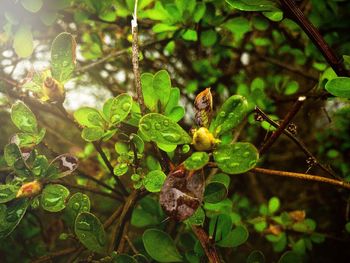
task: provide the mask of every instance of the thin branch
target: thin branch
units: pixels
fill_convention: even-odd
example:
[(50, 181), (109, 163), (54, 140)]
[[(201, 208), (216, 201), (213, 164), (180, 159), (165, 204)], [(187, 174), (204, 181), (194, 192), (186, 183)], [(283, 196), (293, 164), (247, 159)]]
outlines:
[(36, 260), (31, 261), (31, 263), (39, 263), (51, 261), (56, 257), (67, 255), (74, 252), (78, 250), (80, 248), (74, 247), (70, 247), (59, 251), (50, 253), (49, 255), (45, 255), (36, 259)]
[(200, 242), (202, 247), (204, 250), (209, 262), (212, 263), (220, 263), (220, 260), (215, 247), (212, 243), (208, 235), (205, 230), (201, 227), (192, 225), (192, 229), (194, 233)]
[(144, 103), (143, 95), (142, 93), (141, 82), (139, 64), (139, 58), (138, 37), (138, 31), (137, 16), (137, 12), (138, 0), (136, 0), (134, 6), (134, 11), (133, 18), (131, 22), (132, 34), (132, 60), (134, 76), (135, 81), (135, 85), (137, 100), (141, 108), (142, 115), (143, 113), (144, 115), (146, 109)]
[[(302, 141), (289, 131), (286, 129), (284, 129), (283, 132), (286, 135), (302, 150), (307, 157), (308, 159), (313, 160), (314, 164), (331, 176), (338, 179), (340, 178), (328, 169), (321, 163), (320, 163), (314, 155), (310, 152)], [(267, 116), (260, 108), (256, 107), (255, 110), (259, 115), (259, 116), (270, 124), (274, 127), (278, 129), (280, 125)]]
[(303, 30), (308, 36), (315, 45), (320, 51), (338, 76), (350, 76), (349, 72), (346, 69), (341, 58), (340, 60), (332, 49), (326, 42), (318, 30), (306, 17), (301, 10), (296, 4), (294, 0), (280, 0), (282, 7), (283, 11), (292, 19), (297, 23), (298, 23)]
[(297, 113), (303, 104), (306, 99), (306, 97), (302, 96), (298, 98), (298, 99), (294, 104), (292, 108), (287, 114), (278, 128), (262, 146), (259, 151), (260, 155), (263, 155), (273, 144), (277, 139), (283, 132), (288, 125), (289, 123)]
[(274, 175), (293, 178), (297, 179), (313, 181), (329, 184), (337, 186), (342, 188), (349, 189), (350, 189), (350, 184), (343, 181), (333, 179), (319, 176), (318, 175), (314, 175), (299, 173), (283, 171), (278, 170), (274, 170), (262, 168), (254, 168), (250, 171), (257, 173), (270, 175)]

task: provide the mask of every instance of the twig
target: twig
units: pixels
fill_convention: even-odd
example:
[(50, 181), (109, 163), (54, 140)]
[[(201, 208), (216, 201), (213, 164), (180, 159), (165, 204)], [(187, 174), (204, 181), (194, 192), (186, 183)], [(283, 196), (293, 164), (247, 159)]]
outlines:
[(333, 179), (319, 176), (318, 175), (314, 175), (299, 173), (283, 171), (278, 170), (274, 170), (262, 168), (254, 168), (250, 171), (257, 173), (271, 175), (275, 175), (294, 178), (299, 179), (320, 182), (337, 186), (342, 188), (349, 189), (350, 189), (350, 184), (343, 181)]
[(141, 83), (139, 64), (139, 58), (138, 37), (138, 31), (137, 16), (137, 12), (138, 0), (135, 0), (134, 9), (133, 19), (131, 20), (132, 36), (132, 60), (134, 76), (135, 81), (135, 85), (137, 100), (141, 108), (142, 115), (143, 114), (145, 113), (145, 108), (143, 96), (142, 92)]
[(350, 76), (349, 72), (346, 69), (341, 59), (340, 60), (332, 49), (326, 42), (320, 33), (314, 25), (308, 20), (300, 9), (293, 0), (280, 0), (282, 7), (283, 11), (291, 18), (300, 25), (300, 26), (323, 55), (332, 68), (336, 72), (338, 76)]
[(112, 193), (103, 192), (96, 188), (88, 186), (73, 184), (66, 182), (60, 181), (56, 181), (59, 183), (65, 186), (66, 186), (84, 191), (85, 191), (97, 194), (103, 196), (123, 202), (123, 198)]
[(129, 246), (133, 252), (135, 254), (139, 254), (138, 250), (136, 248), (133, 244), (129, 237), (127, 236), (129, 235), (125, 235), (124, 237), (126, 241), (127, 241)]
[(210, 263), (220, 263), (220, 260), (215, 247), (210, 240), (208, 235), (202, 227), (192, 225), (192, 229), (194, 233), (200, 242)]
[[(314, 161), (314, 165), (316, 165), (324, 171), (335, 178), (340, 178), (328, 169), (321, 163), (320, 163), (314, 155), (310, 152), (302, 141), (293, 134), (287, 130), (285, 128), (282, 132), (286, 135), (302, 150), (307, 157), (309, 159)], [(278, 129), (279, 128), (279, 124), (274, 121), (265, 114), (260, 108), (256, 107), (255, 110), (262, 118), (274, 127)]]
[(30, 262), (33, 263), (40, 263), (50, 261), (56, 257), (67, 255), (74, 252), (78, 250), (80, 248), (74, 247), (70, 247), (56, 252), (53, 252), (48, 255), (43, 256), (36, 259)]
[(116, 244), (118, 244), (119, 245), (122, 235), (125, 224), (131, 215), (131, 212), (139, 196), (140, 191), (136, 190), (130, 194), (126, 200), (124, 205), (120, 216), (118, 221), (114, 227), (113, 228), (111, 235), (111, 240), (109, 248), (109, 252), (112, 252), (115, 248)]
[(263, 155), (273, 144), (277, 139), (283, 132), (288, 125), (289, 123), (297, 113), (303, 104), (306, 99), (306, 97), (302, 96), (298, 98), (298, 99), (294, 104), (292, 108), (287, 114), (278, 128), (262, 146), (259, 151), (260, 155)]

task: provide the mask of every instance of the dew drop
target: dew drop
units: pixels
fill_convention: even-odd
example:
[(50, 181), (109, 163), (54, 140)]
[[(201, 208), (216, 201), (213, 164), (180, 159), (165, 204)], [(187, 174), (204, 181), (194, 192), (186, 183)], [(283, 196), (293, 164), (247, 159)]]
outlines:
[(219, 162), (224, 162), (230, 159), (230, 157), (226, 156), (219, 156), (219, 157), (215, 159)]
[(245, 157), (247, 157), (251, 154), (247, 151), (243, 153), (244, 158)]
[(250, 168), (251, 167), (255, 166), (256, 162), (254, 159), (253, 161), (250, 161), (249, 163)]
[(147, 124), (144, 123), (140, 125), (142, 129), (144, 129), (146, 131), (150, 130), (150, 126)]
[(164, 139), (172, 143), (176, 143), (180, 140), (181, 136), (179, 134), (173, 133), (164, 133), (162, 134)]
[(92, 228), (91, 224), (87, 223), (89, 222), (81, 221), (77, 226), (78, 229), (84, 231), (91, 231), (92, 229)]
[(154, 127), (156, 130), (160, 130), (162, 127), (163, 126), (159, 123), (155, 123)]
[(73, 209), (75, 210), (79, 210), (80, 206), (80, 204), (76, 202), (76, 203), (73, 204)]
[(223, 111), (219, 113), (220, 118), (221, 117), (225, 117), (226, 116), (226, 112)]
[(125, 111), (129, 111), (130, 109), (131, 104), (126, 102), (126, 104), (125, 102), (122, 106), (122, 109)]
[(229, 167), (234, 168), (238, 167), (239, 165), (240, 164), (235, 162), (230, 164), (229, 163)]
[(169, 126), (169, 121), (168, 120), (164, 120), (163, 123), (164, 126)]
[(6, 221), (10, 222), (14, 222), (18, 220), (18, 216), (14, 213), (11, 213), (6, 216)]
[(113, 121), (111, 122), (119, 122), (121, 118), (120, 115), (116, 114), (114, 115), (113, 115), (111, 120)]

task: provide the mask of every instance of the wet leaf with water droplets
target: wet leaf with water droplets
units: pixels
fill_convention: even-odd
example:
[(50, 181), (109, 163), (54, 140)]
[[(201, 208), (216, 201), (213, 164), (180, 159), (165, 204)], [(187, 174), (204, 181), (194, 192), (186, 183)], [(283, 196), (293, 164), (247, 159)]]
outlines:
[(173, 219), (178, 221), (182, 221), (192, 216), (201, 204), (203, 199), (204, 187), (204, 176), (202, 170), (198, 171), (190, 171), (186, 170), (183, 164), (182, 164), (170, 172), (165, 181), (161, 190), (160, 197), (160, 203), (164, 211)]
[(205, 152), (195, 152), (183, 162), (186, 169), (191, 170), (198, 170), (204, 167), (209, 161), (209, 155)]
[(30, 203), (27, 199), (20, 199), (12, 202), (6, 206), (5, 204), (0, 204), (0, 240), (4, 238), (10, 234), (15, 228), (19, 223), (23, 217)]
[(248, 105), (247, 100), (243, 97), (239, 95), (233, 95), (224, 102), (210, 126), (209, 130), (214, 133), (215, 136), (218, 136), (227, 132), (238, 126), (244, 118), (248, 110)]
[(157, 113), (151, 113), (144, 116), (140, 121), (140, 129), (144, 136), (149, 140), (151, 140), (157, 143), (164, 144), (177, 145), (182, 144), (186, 144), (191, 142), (191, 138), (182, 128), (182, 127), (172, 120), (165, 116)]
[(129, 114), (131, 110), (133, 101), (131, 96), (125, 93), (119, 95), (111, 100), (109, 100), (104, 104), (103, 109), (103, 115), (104, 113), (106, 119), (113, 124), (117, 124), (123, 121)]
[(88, 127), (102, 127), (104, 122), (102, 117), (99, 111), (93, 108), (89, 107), (82, 107), (80, 108), (74, 112), (74, 117), (75, 119), (80, 125)]
[(79, 240), (84, 246), (90, 250), (101, 254), (105, 254), (106, 250), (106, 234), (102, 224), (96, 216), (91, 213), (87, 212), (82, 212), (78, 214), (78, 215), (75, 221), (75, 232)]
[(43, 208), (44, 209), (50, 212), (57, 212), (62, 210), (66, 207), (65, 202), (67, 198), (69, 195), (69, 190), (65, 187), (63, 185), (55, 184), (48, 184), (44, 189), (41, 196), (41, 204)]
[(2, 183), (0, 186), (0, 204), (5, 203), (10, 201), (16, 197), (16, 194), (18, 190), (18, 187), (13, 185), (7, 184), (3, 185)]
[(11, 118), (13, 122), (16, 126), (19, 129), (23, 132), (33, 133), (37, 133), (38, 131), (36, 118), (32, 111), (22, 102), (18, 102), (14, 104), (13, 103), (11, 110)]
[(71, 75), (75, 68), (76, 60), (76, 43), (74, 37), (70, 33), (64, 32), (57, 36), (54, 40), (52, 44), (51, 51), (51, 61), (52, 77), (60, 82), (64, 82), (70, 79)]
[(143, 182), (145, 186), (146, 189), (150, 192), (159, 192), (161, 189), (163, 185), (166, 178), (166, 176), (162, 171), (158, 170), (154, 170), (154, 171), (149, 172), (145, 177)]
[(73, 227), (75, 220), (79, 213), (84, 212), (89, 212), (90, 210), (90, 201), (89, 197), (85, 194), (78, 192), (71, 196), (67, 204), (67, 206), (65, 210), (65, 220), (69, 225)]
[(213, 152), (214, 159), (220, 169), (225, 172), (229, 174), (238, 174), (246, 172), (255, 167), (259, 156), (257, 149), (252, 144), (248, 143), (239, 142), (232, 144), (225, 145), (221, 145)]

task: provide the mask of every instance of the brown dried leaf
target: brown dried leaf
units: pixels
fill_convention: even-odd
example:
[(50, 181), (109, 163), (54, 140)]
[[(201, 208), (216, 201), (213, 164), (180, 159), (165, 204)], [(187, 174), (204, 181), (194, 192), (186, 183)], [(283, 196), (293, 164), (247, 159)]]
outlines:
[(203, 170), (193, 171), (189, 171), (185, 169), (183, 163), (171, 171), (167, 177), (161, 190), (160, 197), (160, 204), (165, 212), (172, 218), (178, 221), (182, 221), (190, 217), (198, 208), (201, 204), (203, 199), (204, 189), (204, 179)]

